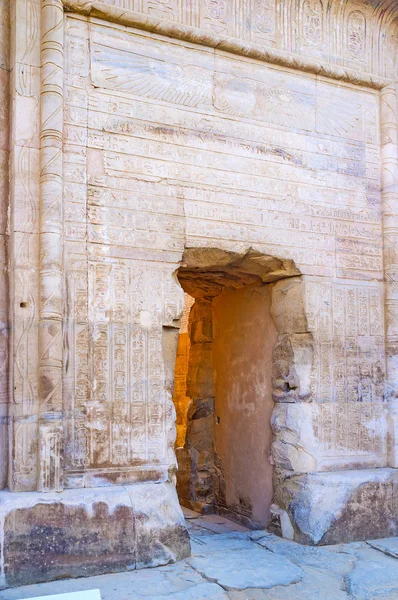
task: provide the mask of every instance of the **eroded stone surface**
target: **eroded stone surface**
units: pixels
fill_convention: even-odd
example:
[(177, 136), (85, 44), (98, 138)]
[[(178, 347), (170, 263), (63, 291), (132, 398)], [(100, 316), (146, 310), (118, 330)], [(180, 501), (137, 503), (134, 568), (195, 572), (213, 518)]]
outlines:
[(377, 536), (377, 531), (387, 536), (396, 534), (398, 523), (396, 508), (397, 499), (396, 490), (396, 481), (397, 475), (394, 469), (375, 469), (371, 470), (345, 471), (330, 473), (320, 473), (290, 478), (288, 470), (281, 475), (282, 479), (278, 490), (281, 502), (288, 511), (295, 526), (295, 539), (303, 543), (316, 544), (334, 544), (340, 542)]
[(83, 494), (75, 490), (66, 491), (61, 494), (41, 494), (37, 493), (11, 494), (6, 491), (0, 492), (0, 512), (4, 525), (4, 536), (2, 544), (2, 587), (20, 585), (66, 577), (85, 577), (105, 572), (136, 569), (170, 563), (186, 557), (190, 550), (189, 539), (174, 488), (171, 484), (144, 484), (140, 486), (118, 486), (86, 489)]
[(398, 537), (393, 537), (389, 538), (375, 540), (369, 540), (368, 543), (372, 547), (385, 553), (385, 554), (394, 558), (398, 558)]
[(228, 593), (231, 600), (313, 600), (318, 597), (321, 600), (351, 600), (350, 596), (342, 588), (342, 580), (337, 579), (332, 575), (324, 571), (318, 571), (312, 568), (306, 567), (304, 570), (305, 573), (303, 578), (300, 582), (287, 586), (277, 586), (269, 590), (250, 589), (243, 591), (233, 591)]
[(162, 600), (168, 598), (178, 600), (183, 600), (187, 597), (191, 600), (223, 600), (228, 597), (222, 588), (205, 580), (189, 566), (184, 563), (179, 563), (172, 567), (164, 567), (131, 573), (119, 573), (112, 576), (100, 576), (84, 579), (59, 581), (55, 584), (45, 584), (4, 591), (4, 600), (10, 600), (30, 598), (32, 593), (45, 595), (49, 593), (54, 593), (54, 588), (59, 593), (89, 589), (95, 586), (101, 590), (101, 600), (114, 600), (115, 596), (123, 600), (137, 600), (145, 598), (149, 600), (155, 599)]
[(277, 554), (281, 554), (297, 565), (310, 567), (322, 570), (326, 570), (333, 574), (339, 575), (343, 576), (351, 570), (354, 564), (355, 560), (353, 556), (344, 552), (337, 552), (333, 550), (333, 547), (323, 548), (302, 545), (294, 542), (290, 542), (273, 536), (258, 537), (256, 536), (255, 540), (257, 544)]

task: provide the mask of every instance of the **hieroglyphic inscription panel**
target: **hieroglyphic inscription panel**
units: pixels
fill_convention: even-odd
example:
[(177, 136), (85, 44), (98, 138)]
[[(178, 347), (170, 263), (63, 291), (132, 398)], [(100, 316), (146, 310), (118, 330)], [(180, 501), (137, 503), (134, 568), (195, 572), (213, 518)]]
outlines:
[[(66, 314), (64, 372), (67, 485), (78, 486), (107, 481), (129, 481), (163, 477), (168, 467), (168, 448), (172, 442), (173, 415), (170, 393), (165, 390), (162, 345), (163, 325), (173, 325), (180, 309), (181, 293), (171, 275), (175, 269), (173, 248), (183, 246), (176, 240), (181, 229), (178, 206), (169, 217), (170, 205), (165, 212), (162, 197), (146, 195), (132, 195), (130, 188), (117, 178), (113, 182), (104, 178), (97, 164), (96, 138), (88, 127), (89, 100), (88, 61), (88, 24), (81, 20), (67, 19), (67, 62), (65, 81), (64, 209)], [(158, 224), (152, 217), (159, 213)], [(162, 228), (174, 234), (162, 234)]]
[(384, 296), (383, 285), (376, 283), (361, 284), (357, 282), (325, 281), (309, 278), (305, 283), (306, 309), (308, 328), (314, 335), (314, 365), (311, 384), (313, 396), (320, 403), (316, 429), (316, 434), (321, 447), (322, 465), (335, 461), (339, 455), (342, 461), (355, 455), (359, 462), (366, 455), (368, 460), (372, 459), (382, 461), (386, 454), (385, 427), (385, 362), (384, 339)]

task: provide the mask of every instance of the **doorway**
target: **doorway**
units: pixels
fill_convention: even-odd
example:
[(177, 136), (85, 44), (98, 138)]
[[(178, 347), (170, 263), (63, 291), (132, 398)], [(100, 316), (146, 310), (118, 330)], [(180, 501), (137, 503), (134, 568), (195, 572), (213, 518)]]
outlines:
[(274, 281), (290, 275), (291, 265), (251, 250), (243, 255), (212, 249), (199, 248), (187, 250), (177, 276), (185, 294), (184, 314), (181, 322), (175, 371), (174, 401), (177, 417), (176, 453), (178, 463), (177, 489), (182, 506), (192, 509), (203, 514), (219, 514), (251, 528), (259, 528), (267, 525), (272, 501), (272, 482), (273, 470), (270, 454), (272, 435), (270, 420), (274, 404), (272, 396), (272, 354), (278, 335), (271, 314), (272, 287)]

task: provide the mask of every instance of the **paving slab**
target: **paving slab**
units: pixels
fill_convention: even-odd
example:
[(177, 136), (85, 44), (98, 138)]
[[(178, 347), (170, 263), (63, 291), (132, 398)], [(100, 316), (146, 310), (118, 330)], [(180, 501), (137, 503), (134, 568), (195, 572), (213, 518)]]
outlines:
[(330, 547), (321, 547), (305, 546), (289, 540), (284, 540), (275, 536), (265, 536), (257, 539), (256, 543), (277, 554), (283, 555), (296, 565), (313, 567), (319, 569), (324, 569), (325, 571), (338, 576), (347, 574), (353, 568), (355, 561), (355, 555), (341, 551), (339, 552)]
[(192, 524), (192, 522), (188, 522), (187, 526), (191, 541), (191, 543), (199, 538), (203, 537), (216, 536), (217, 534), (207, 529)]
[(93, 577), (74, 579), (69, 579), (5, 590), (0, 593), (0, 600), (22, 600), (39, 596), (46, 596), (56, 593), (63, 593), (98, 588), (101, 593), (101, 600), (132, 600), (172, 598), (197, 598), (191, 595), (190, 587), (195, 588), (199, 599), (201, 593), (212, 593), (209, 598), (222, 598), (226, 596), (214, 595), (218, 590), (200, 587), (200, 585), (209, 583), (187, 564), (183, 561), (164, 567), (127, 572), (110, 574)]
[(150, 596), (151, 600), (228, 600), (228, 595), (219, 585), (207, 582), (190, 587), (183, 591), (172, 593), (168, 595), (156, 595)]
[(184, 517), (187, 520), (192, 519), (196, 519), (201, 517), (201, 514), (186, 507), (181, 507)]
[(327, 574), (321, 574), (314, 569), (307, 568), (303, 579), (299, 582), (288, 586), (278, 586), (266, 590), (252, 589), (248, 589), (244, 591), (232, 591), (228, 592), (230, 600), (352, 600), (345, 591), (342, 590), (343, 580), (340, 581), (334, 577)]
[(227, 534), (212, 535), (211, 533), (197, 538), (196, 536), (191, 537), (191, 550), (192, 556), (205, 553), (208, 555), (214, 552), (223, 552), (225, 553), (234, 550), (245, 549), (250, 550), (256, 548), (256, 544), (250, 541), (247, 534), (242, 532), (234, 532)]
[(346, 588), (348, 593), (356, 600), (398, 600), (398, 559), (387, 556), (381, 552), (372, 548), (364, 548), (357, 551), (357, 560), (353, 569), (346, 577)]
[(398, 537), (392, 537), (390, 538), (386, 538), (373, 540), (369, 540), (367, 543), (374, 548), (394, 558), (398, 558)]
[(249, 532), (249, 529), (239, 524), (233, 522), (225, 518), (218, 515), (202, 515), (197, 518), (192, 520), (191, 522), (196, 525), (204, 528), (219, 534), (234, 532)]
[(383, 539), (321, 547), (304, 546), (289, 540), (284, 540), (266, 531), (250, 531), (219, 516), (199, 516), (195, 512), (195, 518), (190, 518), (186, 521), (191, 537), (192, 557), (183, 561), (163, 567), (84, 578), (64, 580), (0, 591), (0, 600), (23, 600), (65, 593), (74, 593), (97, 588), (101, 591), (101, 600), (398, 600), (398, 560), (395, 556), (398, 551), (398, 538)]
[(190, 565), (204, 577), (219, 584), (225, 589), (230, 590), (234, 589), (241, 590), (248, 588), (270, 588), (277, 585), (288, 585), (300, 581), (304, 574), (302, 569), (284, 557), (273, 553), (250, 541), (245, 534), (234, 533), (210, 537), (207, 544), (199, 545), (192, 544), (192, 557), (186, 560)]

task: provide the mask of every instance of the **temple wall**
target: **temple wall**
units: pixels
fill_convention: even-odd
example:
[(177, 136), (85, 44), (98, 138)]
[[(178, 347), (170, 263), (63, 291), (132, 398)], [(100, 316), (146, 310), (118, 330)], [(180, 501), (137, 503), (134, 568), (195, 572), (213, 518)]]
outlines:
[[(178, 545), (155, 559), (142, 531), (135, 542), (136, 565), (158, 564), (187, 554), (189, 548), (173, 485), (176, 467), (172, 378), (183, 293), (175, 275), (188, 248), (216, 248), (242, 260), (250, 250), (281, 265), (264, 283), (274, 283), (271, 312), (278, 334), (273, 356), (273, 398), (276, 404), (272, 417), (275, 499), (291, 519), (295, 539), (312, 543), (331, 543), (365, 536), (350, 515), (358, 504), (362, 523), (369, 523), (367, 507), (372, 506), (375, 535), (396, 533), (398, 340), (397, 232), (398, 206), (398, 130), (397, 101), (398, 15), (395, 1), (251, 0), (182, 2), (166, 0), (14, 0), (8, 21), (7, 7), (2, 0), (3, 34), (0, 63), (2, 105), (0, 147), (1, 206), (0, 215), (0, 277), (10, 274), (1, 296), (0, 367), (1, 484), (0, 521), (11, 529), (1, 536), (5, 558), (0, 567), (0, 585), (14, 580), (11, 546), (19, 543), (8, 495), (14, 491), (26, 513), (50, 491), (54, 503), (74, 506), (77, 492), (93, 494), (84, 509), (91, 520), (103, 489), (111, 513), (114, 509), (107, 490), (112, 487), (149, 528), (168, 540), (174, 525), (179, 530)], [(316, 518), (315, 496), (337, 487), (342, 489), (321, 528)], [(175, 510), (155, 525), (154, 509), (164, 496)], [(47, 577), (27, 571), (25, 582)], [(70, 572), (67, 555), (59, 573)], [(120, 563), (109, 560), (98, 572)], [(3, 347), (9, 329), (8, 353)], [(28, 501), (22, 492), (35, 491)], [(8, 457), (3, 447), (8, 434)]]
[[(133, 11), (135, 21), (161, 28), (163, 24), (170, 24), (176, 33), (181, 26), (192, 28), (191, 32), (200, 31), (203, 37), (213, 33), (223, 42), (230, 38), (269, 49), (269, 57), (276, 56), (271, 50), (281, 50), (286, 56), (290, 53), (311, 64), (334, 64), (346, 69), (386, 77), (397, 78), (397, 61), (398, 21), (393, 0), (383, 0), (377, 3), (360, 0), (346, 0), (337, 3), (333, 0), (307, 0), (300, 2), (293, 0), (193, 0), (189, 2), (182, 0), (105, 0), (101, 3), (90, 0), (65, 0), (65, 5), (73, 10), (80, 6), (84, 11), (95, 15), (112, 14), (115, 20), (127, 21), (126, 12)], [(210, 44), (208, 36), (204, 43)]]
[[(165, 451), (163, 399), (151, 414), (136, 404), (134, 415), (147, 431), (120, 459), (108, 445), (110, 438), (123, 454), (131, 443), (119, 438), (117, 422), (126, 423), (124, 411), (132, 408), (126, 392), (146, 379), (149, 364), (158, 395), (163, 375), (154, 371), (161, 327), (178, 317), (181, 296), (171, 277), (185, 247), (214, 246), (230, 251), (254, 250), (294, 262), (302, 274), (306, 327), (314, 336), (314, 362), (310, 377), (311, 410), (306, 403), (305, 411), (323, 458), (321, 469), (386, 466), (384, 395), (384, 343), (382, 237), (380, 175), (379, 92), (298, 73), (151, 35), (93, 21), (89, 33), (87, 21), (69, 16), (66, 25), (67, 50), (65, 87), (64, 222), (65, 267), (71, 300), (67, 305), (69, 370), (75, 368), (74, 387), (66, 394), (75, 407), (71, 421), (78, 418), (78, 402), (88, 407), (88, 425), (70, 427), (85, 440), (71, 440), (67, 433), (67, 471), (84, 465), (99, 476), (101, 469), (132, 468), (134, 459), (149, 468), (159, 461), (167, 471)], [(127, 348), (132, 346), (137, 354), (137, 373), (118, 376), (115, 367), (126, 373)], [(84, 370), (96, 376), (95, 393), (84, 388)], [(369, 427), (354, 442), (350, 432), (357, 430), (364, 416)], [(154, 451), (144, 449), (144, 438), (150, 445), (153, 434)], [(113, 430), (111, 438), (101, 432)], [(129, 317), (127, 298), (132, 300)]]

